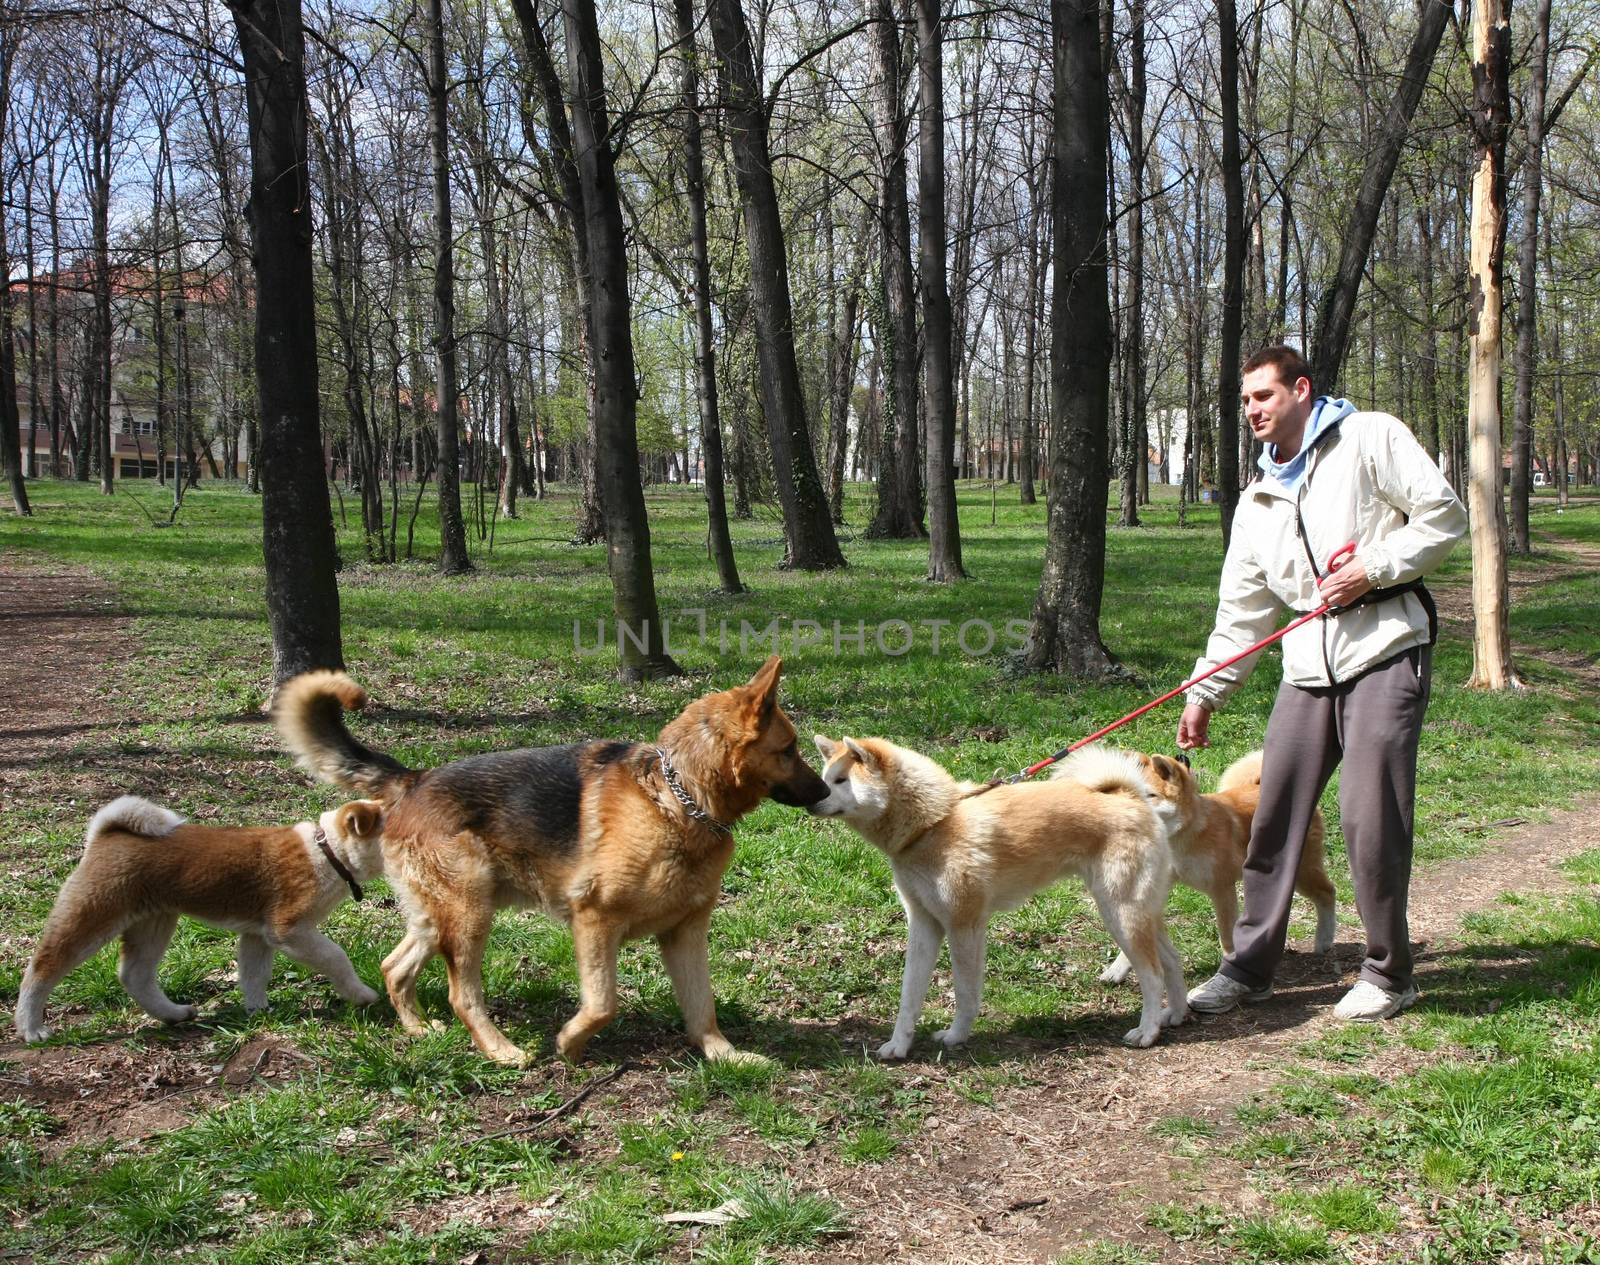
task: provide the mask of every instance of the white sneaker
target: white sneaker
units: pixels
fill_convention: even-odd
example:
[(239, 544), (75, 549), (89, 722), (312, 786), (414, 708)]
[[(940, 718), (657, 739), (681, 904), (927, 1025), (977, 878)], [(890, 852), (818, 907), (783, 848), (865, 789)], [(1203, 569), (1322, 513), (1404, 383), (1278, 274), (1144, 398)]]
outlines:
[(1370, 1022), (1385, 1020), (1412, 1006), (1420, 997), (1414, 984), (1399, 992), (1388, 990), (1362, 978), (1347, 993), (1334, 1008), (1335, 1017), (1345, 1021)]
[(1272, 985), (1254, 988), (1219, 972), (1204, 984), (1190, 991), (1188, 998), (1189, 1007), (1198, 1012), (1209, 1014), (1221, 1014), (1232, 1010), (1242, 1001), (1254, 1003), (1265, 1001), (1272, 996)]

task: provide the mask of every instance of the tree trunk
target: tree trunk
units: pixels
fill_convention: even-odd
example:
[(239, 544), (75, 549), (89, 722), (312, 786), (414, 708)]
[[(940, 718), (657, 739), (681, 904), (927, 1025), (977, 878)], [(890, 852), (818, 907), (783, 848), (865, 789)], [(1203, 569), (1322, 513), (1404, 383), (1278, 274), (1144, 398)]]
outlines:
[(318, 421), (316, 324), (309, 211), (312, 203), (306, 147), (307, 104), (300, 0), (233, 0), (232, 5), (244, 62), (252, 171), (249, 207), (256, 289), (255, 366), (261, 424), (260, 470), (268, 612), (272, 631), (275, 685), (311, 668), (342, 668), (336, 548)]
[(833, 332), (830, 371), (828, 494), (832, 521), (837, 525), (844, 524), (843, 505), (849, 422), (855, 376), (859, 309), (866, 268), (871, 214), (864, 210), (854, 242), (852, 260), (840, 300), (836, 326)]
[(1144, 351), (1144, 204), (1146, 181), (1144, 121), (1146, 104), (1145, 11), (1143, 0), (1133, 0), (1129, 7), (1129, 70), (1125, 77), (1114, 57), (1111, 63), (1117, 94), (1121, 101), (1127, 138), (1130, 181), (1130, 204), (1127, 214), (1127, 297), (1123, 357), (1127, 388), (1125, 394), (1124, 443), (1122, 452), (1119, 526), (1139, 526), (1138, 506), (1148, 495), (1141, 496), (1141, 485), (1146, 479), (1148, 437)]
[(1333, 393), (1344, 360), (1362, 277), (1377, 229), (1382, 205), (1446, 26), (1453, 11), (1454, 0), (1421, 0), (1420, 20), (1394, 98), (1365, 163), (1361, 182), (1344, 232), (1337, 272), (1319, 302), (1317, 324), (1310, 359), (1318, 392)]
[(1106, 234), (1109, 103), (1100, 47), (1099, 0), (1052, 0), (1054, 79), (1054, 174), (1052, 200), (1056, 280), (1052, 302), (1051, 474), (1048, 492), (1048, 529), (1044, 566), (1024, 657), (1025, 667), (1099, 678), (1119, 671), (1100, 638), (1099, 623), (1105, 567), (1107, 454), (1111, 353), (1111, 320), (1107, 282)]
[(602, 66), (602, 50), (593, 0), (563, 0), (569, 67), (569, 97), (575, 154), (583, 202), (582, 224), (590, 267), (597, 460), (623, 679), (632, 680), (674, 675), (681, 671), (666, 651), (654, 584), (650, 534), (641, 482), (636, 427), (636, 384), (624, 230), (614, 165), (614, 140), (608, 116)]
[(886, 391), (882, 418), (877, 511), (867, 533), (872, 538), (911, 539), (924, 535), (917, 387), (917, 346), (905, 153), (909, 125), (903, 102), (905, 74), (902, 61), (900, 31), (892, 0), (874, 0), (872, 31), (874, 52), (873, 115), (880, 157), (879, 203), (881, 300), (879, 338)]
[(1217, 0), (1220, 48), (1221, 163), (1224, 188), (1225, 216), (1224, 277), (1218, 363), (1218, 422), (1216, 456), (1223, 542), (1226, 550), (1240, 493), (1238, 459), (1242, 318), (1245, 251), (1243, 189), (1239, 125), (1238, 37), (1235, 0)]
[(1538, 0), (1535, 17), (1535, 40), (1530, 59), (1528, 93), (1523, 113), (1526, 121), (1526, 151), (1523, 175), (1523, 208), (1519, 254), (1519, 281), (1515, 357), (1515, 395), (1510, 500), (1510, 552), (1527, 557), (1532, 552), (1529, 528), (1529, 505), (1533, 432), (1533, 394), (1537, 352), (1537, 266), (1551, 5), (1551, 0)]
[(1519, 687), (1510, 656), (1505, 526), (1501, 486), (1501, 372), (1502, 268), (1506, 227), (1505, 144), (1509, 128), (1510, 0), (1475, 0), (1473, 16), (1473, 90), (1471, 121), (1478, 160), (1472, 183), (1469, 331), (1471, 340), (1468, 421), (1470, 436), (1469, 500), (1473, 567), (1474, 665), (1470, 685), (1495, 690)]
[(797, 570), (822, 570), (844, 566), (812, 447), (795, 348), (787, 259), (768, 143), (768, 118), (755, 68), (753, 47), (739, 0), (709, 0), (725, 119), (744, 211), (746, 241), (760, 357), (763, 400), (777, 490), (784, 517), (786, 548), (785, 566)]
[(924, 328), (924, 386), (926, 477), (929, 535), (929, 579), (938, 583), (964, 579), (954, 473), (955, 417), (951, 304), (948, 290), (944, 163), (943, 38), (940, 0), (916, 0), (919, 84), (919, 180), (918, 184), (919, 272)]
[(427, 82), (429, 109), (429, 134), (436, 241), (433, 286), (434, 329), (433, 336), (436, 358), (436, 426), (438, 449), (437, 481), (441, 546), (438, 568), (445, 575), (461, 574), (471, 570), (460, 496), (458, 355), (455, 329), (454, 246), (447, 111), (449, 88), (446, 65), (443, 0), (428, 0), (429, 67)]
[[(17, 382), (10, 287), (11, 271), (5, 214), (0, 210), (0, 461), (4, 464), (16, 515), (31, 516), (20, 450), (20, 420), (17, 407)], [(7, 136), (7, 116), (12, 102), (11, 82), (16, 43), (21, 28), (0, 24), (0, 136)]]
[(683, 109), (685, 176), (689, 206), (694, 279), (695, 348), (701, 440), (710, 543), (722, 591), (731, 594), (743, 592), (732, 543), (727, 512), (720, 409), (716, 382), (711, 282), (698, 65), (691, 0), (674, 0), (675, 38), (680, 44), (680, 87)]

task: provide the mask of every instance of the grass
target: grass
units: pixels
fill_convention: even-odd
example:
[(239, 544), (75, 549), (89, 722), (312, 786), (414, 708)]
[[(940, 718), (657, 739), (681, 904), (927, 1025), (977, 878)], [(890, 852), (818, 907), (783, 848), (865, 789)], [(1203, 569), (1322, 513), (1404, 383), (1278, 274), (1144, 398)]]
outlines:
[[(498, 1020), (536, 1059), (523, 1073), (485, 1063), (456, 1024), (414, 1041), (398, 1038), (386, 1007), (348, 1008), (321, 978), (280, 960), (264, 1016), (245, 1017), (233, 980), (233, 937), (186, 924), (161, 969), (169, 993), (202, 1006), (202, 1027), (168, 1036), (127, 1002), (108, 949), (63, 983), (50, 1009), (67, 1020), (53, 1057), (191, 1067), (181, 1124), (130, 1140), (83, 1133), (62, 1102), (14, 1095), (0, 1109), (0, 1253), (77, 1251), (130, 1260), (185, 1248), (197, 1261), (457, 1261), (498, 1243), (534, 1259), (585, 1262), (683, 1258), (736, 1263), (780, 1259), (850, 1227), (854, 1183), (920, 1159), (929, 1117), (956, 1117), (983, 1131), (1034, 1078), (1040, 1043), (1067, 1053), (1116, 1041), (1137, 1002), (1094, 983), (1112, 948), (1080, 889), (1065, 884), (994, 924), (983, 1015), (969, 1051), (902, 1069), (863, 1058), (883, 1038), (896, 1007), (904, 922), (881, 857), (840, 828), (770, 805), (745, 821), (712, 932), (712, 973), (725, 1032), (772, 1063), (716, 1066), (685, 1058), (669, 982), (651, 945), (624, 951), (620, 1015), (577, 1070), (554, 1061), (552, 1036), (576, 1003), (570, 938), (546, 918), (511, 911), (500, 916), (484, 972)], [(472, 576), (445, 581), (424, 560), (383, 569), (360, 562), (359, 523), (340, 523), (345, 658), (378, 705), (355, 723), (362, 738), (417, 766), (491, 749), (594, 737), (647, 738), (695, 694), (747, 678), (770, 647), (755, 634), (778, 621), (786, 706), (803, 734), (878, 734), (924, 749), (967, 778), (1021, 767), (1187, 676), (1212, 614), (1220, 553), (1213, 510), (1200, 506), (1182, 530), (1170, 502), (1153, 506), (1142, 529), (1110, 531), (1103, 635), (1136, 680), (1109, 686), (1010, 677), (1001, 654), (966, 654), (955, 637), (966, 622), (1026, 619), (1040, 575), (1045, 507), (1001, 506), (992, 525), (986, 489), (962, 487), (963, 553), (975, 579), (950, 588), (924, 584), (925, 545), (862, 538), (871, 506), (858, 488), (847, 502), (846, 571), (817, 577), (780, 572), (781, 530), (770, 514), (734, 527), (747, 594), (717, 594), (697, 493), (653, 488), (649, 500), (659, 596), (686, 679), (622, 686), (610, 655), (581, 654), (611, 610), (603, 547), (570, 546), (571, 497), (535, 503), (476, 546)], [(1151, 1122), (1150, 1148), (1244, 1165), (1266, 1191), (1268, 1212), (1179, 1206), (1147, 1213), (1151, 1235), (1194, 1239), (1251, 1260), (1320, 1260), (1406, 1231), (1370, 1193), (1394, 1181), (1432, 1202), (1442, 1261), (1503, 1239), (1478, 1191), (1509, 1201), (1516, 1235), (1565, 1242), (1554, 1220), (1593, 1194), (1600, 1163), (1594, 915), (1584, 905), (1510, 904), (1471, 926), (1472, 941), (1419, 1012), (1385, 1033), (1341, 1031), (1307, 1042), (1286, 1085), (1218, 1121), (1182, 1111)], [(144, 793), (203, 821), (293, 821), (334, 801), (294, 772), (257, 714), (269, 682), (257, 501), (236, 488), (202, 485), (173, 529), (153, 528), (126, 485), (111, 499), (72, 483), (35, 485), (36, 518), (0, 520), (0, 550), (91, 568), (119, 593), (139, 651), (91, 681), (96, 718), (58, 754), (8, 780), (0, 996), (13, 1001), (26, 955), (96, 804), (120, 792)], [(1555, 669), (1528, 662), (1529, 692), (1497, 698), (1464, 690), (1471, 648), (1448, 635), (1440, 645), (1419, 773), (1419, 860), (1470, 854), (1492, 821), (1542, 814), (1594, 785), (1600, 708)], [(1521, 590), (1512, 630), (1527, 645), (1573, 649), (1600, 621), (1600, 577), (1579, 575)], [(373, 902), (340, 907), (327, 926), (369, 982), (402, 927), (379, 882)], [(1269, 665), (1215, 723), (1203, 778), (1259, 743), (1277, 680)], [(293, 1050), (294, 1074), (224, 1091), (206, 1080), (265, 1033)], [(1172, 930), (1191, 976), (1210, 972), (1218, 958), (1208, 903), (1175, 892)], [(1600, 509), (1537, 516), (1548, 554), (1600, 539)], [(735, 1196), (749, 1216), (696, 1234), (660, 1221), (665, 1212), (712, 1208)], [(1176, 714), (1165, 708), (1123, 731), (1126, 745), (1169, 751)], [(528, 1127), (627, 1059), (637, 1066), (548, 1127)], [(1062, 1260), (1164, 1260), (1160, 1249), (1105, 1241)], [(949, 1019), (948, 979), (937, 976), (915, 1055), (931, 1057), (929, 1033)], [(915, 633), (907, 654), (879, 654), (870, 631), (898, 619)], [(1400, 1051), (1427, 1066), (1392, 1083), (1360, 1075)], [(449, 1016), (438, 964), (420, 982), (424, 1009)], [(1330, 855), (1351, 918), (1332, 793)], [(492, 1199), (522, 1209), (505, 1227), (479, 1215)], [(1574, 876), (1600, 879), (1600, 858), (1589, 857)], [(1464, 555), (1439, 580), (1466, 583)], [(418, 553), (437, 547), (425, 516)], [(865, 645), (832, 638), (866, 627)]]

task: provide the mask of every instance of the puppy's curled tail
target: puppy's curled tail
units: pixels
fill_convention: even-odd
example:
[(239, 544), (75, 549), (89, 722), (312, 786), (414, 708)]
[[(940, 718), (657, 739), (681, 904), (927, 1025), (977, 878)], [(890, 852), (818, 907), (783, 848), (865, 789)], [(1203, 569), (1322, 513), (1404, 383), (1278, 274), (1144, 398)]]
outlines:
[(1219, 779), (1218, 791), (1223, 792), (1260, 784), (1263, 758), (1263, 751), (1256, 750), (1240, 758), (1227, 767)]
[(1105, 793), (1126, 793), (1144, 801), (1154, 798), (1154, 791), (1137, 756), (1130, 752), (1095, 744), (1078, 750), (1061, 761), (1052, 772), (1051, 779), (1075, 782), (1090, 790)]
[(344, 724), (343, 711), (365, 708), (368, 694), (343, 672), (320, 670), (296, 676), (280, 687), (273, 711), (274, 722), (286, 746), (304, 769), (316, 778), (381, 800), (402, 793), (414, 778), (414, 773), (386, 754), (372, 750), (354, 738)]
[(117, 831), (148, 838), (161, 838), (171, 833), (184, 823), (185, 819), (168, 809), (138, 796), (127, 795), (115, 799), (97, 811), (88, 826), (85, 842), (87, 847), (93, 845), (108, 832)]

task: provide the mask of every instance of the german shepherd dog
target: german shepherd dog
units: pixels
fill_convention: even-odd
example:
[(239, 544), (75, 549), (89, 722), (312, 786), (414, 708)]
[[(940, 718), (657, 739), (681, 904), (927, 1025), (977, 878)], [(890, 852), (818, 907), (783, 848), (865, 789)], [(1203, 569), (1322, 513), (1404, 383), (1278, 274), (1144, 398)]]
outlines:
[(656, 936), (690, 1037), (710, 1060), (738, 1054), (717, 1027), (708, 966), (708, 925), (734, 845), (730, 827), (766, 798), (801, 808), (825, 796), (827, 788), (797, 752), (795, 729), (776, 702), (781, 662), (774, 655), (747, 684), (696, 699), (650, 743), (592, 742), (472, 756), (433, 770), (412, 770), (354, 740), (344, 725), (342, 709), (365, 706), (366, 693), (341, 672), (312, 672), (284, 684), (274, 715), (285, 744), (314, 776), (341, 786), (359, 786), (384, 805), (386, 869), (407, 918), (407, 934), (381, 967), (401, 1026), (415, 1034), (428, 1027), (416, 1001), (416, 976), (436, 953), (445, 959), (451, 1005), (484, 1055), (502, 1064), (523, 1065), (528, 1057), (499, 1030), (489, 1016), (482, 985), (482, 961), (496, 909), (512, 905), (536, 906), (571, 926), (579, 976), (581, 1008), (557, 1035), (557, 1050), (573, 1061), (617, 1012), (617, 953), (623, 940)]
[(955, 995), (955, 1021), (934, 1039), (950, 1047), (967, 1041), (981, 1002), (988, 922), (995, 912), (1016, 907), (1069, 873), (1083, 877), (1113, 938), (1135, 960), (1144, 997), (1140, 1024), (1122, 1038), (1129, 1045), (1149, 1047), (1164, 1027), (1183, 1023), (1189, 1012), (1178, 954), (1168, 939), (1163, 912), (1173, 875), (1165, 834), (1138, 759), (1127, 753), (1095, 748), (1083, 749), (1049, 782), (1002, 785), (978, 795), (929, 758), (879, 739), (833, 741), (817, 734), (828, 795), (809, 810), (818, 816), (839, 817), (886, 854), (910, 927), (898, 1017), (891, 1037), (877, 1052), (882, 1059), (902, 1059), (908, 1054), (942, 940), (948, 936)]
[[(1152, 786), (1165, 807), (1159, 810), (1167, 821), (1176, 880), (1209, 896), (1214, 909), (1220, 943), (1224, 952), (1232, 952), (1234, 927), (1239, 915), (1238, 891), (1255, 813), (1259, 802), (1262, 751), (1254, 751), (1234, 762), (1222, 773), (1216, 793), (1200, 794), (1195, 774), (1180, 761), (1159, 754), (1139, 756)], [(1332, 949), (1337, 928), (1334, 886), (1325, 869), (1325, 824), (1319, 810), (1314, 814), (1296, 876), (1296, 889), (1312, 903), (1318, 915), (1314, 951), (1320, 955)], [(1132, 968), (1126, 954), (1122, 954), (1099, 976), (1103, 983), (1121, 984)]]

